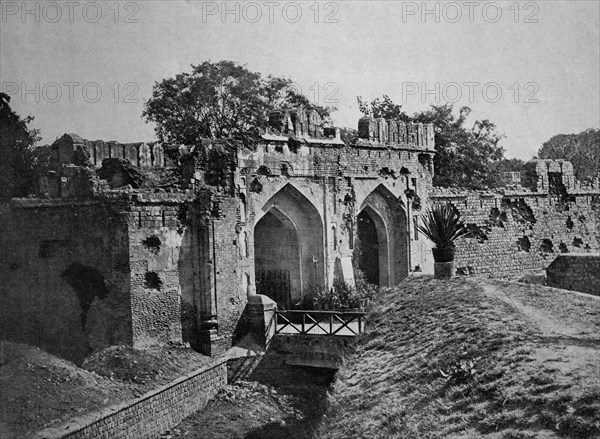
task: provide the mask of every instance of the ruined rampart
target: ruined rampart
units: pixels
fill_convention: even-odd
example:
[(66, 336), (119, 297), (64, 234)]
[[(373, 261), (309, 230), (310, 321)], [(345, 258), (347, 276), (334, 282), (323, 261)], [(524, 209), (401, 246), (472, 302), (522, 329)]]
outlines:
[(518, 278), (527, 272), (545, 270), (559, 254), (573, 252), (591, 252), (600, 250), (600, 192), (597, 187), (582, 188), (577, 185), (573, 177), (571, 164), (567, 162), (543, 161), (529, 162), (527, 175), (530, 188), (506, 189), (496, 192), (437, 189), (430, 194), (431, 203), (450, 203), (460, 212), (471, 231), (471, 235), (457, 242), (456, 265), (458, 273)]
[(248, 330), (241, 317), (250, 298), (258, 294), (269, 296), (281, 308), (300, 307), (308, 294), (331, 288), (335, 281), (354, 282), (354, 272), (360, 270), (368, 282), (392, 287), (414, 270), (432, 270), (430, 244), (416, 228), (426, 208), (433, 203), (451, 203), (466, 219), (472, 234), (457, 244), (458, 273), (518, 277), (525, 272), (545, 269), (559, 253), (599, 251), (599, 185), (582, 189), (574, 179), (571, 163), (556, 161), (531, 161), (520, 180), (521, 186), (495, 192), (433, 189), (434, 126), (363, 117), (358, 124), (358, 139), (347, 145), (336, 129), (323, 127), (317, 113), (298, 110), (272, 111), (267, 129), (256, 133), (253, 142), (230, 139), (205, 139), (193, 146), (167, 146), (150, 143), (123, 144), (82, 139), (76, 135), (65, 135), (45, 150), (49, 158), (40, 170), (38, 191), (29, 198), (15, 200), (0, 210), (0, 275), (3, 280), (0, 311), (2, 337), (39, 346), (77, 362), (91, 352), (118, 343), (137, 347), (183, 341), (207, 355), (219, 355)]

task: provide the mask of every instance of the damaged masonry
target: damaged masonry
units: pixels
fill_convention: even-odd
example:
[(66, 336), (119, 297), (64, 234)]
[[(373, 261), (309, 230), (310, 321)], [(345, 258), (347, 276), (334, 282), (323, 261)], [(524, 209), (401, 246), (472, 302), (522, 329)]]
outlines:
[(415, 228), (428, 205), (451, 203), (465, 219), (472, 234), (457, 244), (456, 265), (459, 273), (504, 277), (549, 268), (549, 277), (556, 285), (582, 291), (591, 285), (596, 293), (600, 281), (590, 269), (585, 277), (567, 274), (599, 259), (559, 255), (599, 250), (600, 190), (597, 182), (585, 188), (575, 181), (570, 162), (536, 160), (529, 163), (520, 183), (496, 192), (433, 189), (434, 126), (363, 117), (358, 123), (359, 139), (346, 145), (336, 129), (323, 129), (316, 111), (284, 110), (270, 112), (269, 125), (252, 144), (231, 140), (203, 140), (201, 148), (145, 143), (128, 144), (86, 140), (68, 133), (46, 148), (47, 164), (39, 173), (38, 193), (1, 207), (0, 218), (2, 257), (0, 272), (5, 291), (1, 320), (8, 338), (37, 346), (75, 361), (110, 345), (148, 346), (172, 341), (187, 343), (205, 355), (220, 355), (249, 330), (248, 307), (267, 305), (266, 295), (281, 308), (292, 308), (309, 288), (330, 288), (337, 279), (353, 284), (353, 265), (361, 269), (369, 282), (393, 287), (414, 270), (430, 271), (433, 264), (429, 243)]

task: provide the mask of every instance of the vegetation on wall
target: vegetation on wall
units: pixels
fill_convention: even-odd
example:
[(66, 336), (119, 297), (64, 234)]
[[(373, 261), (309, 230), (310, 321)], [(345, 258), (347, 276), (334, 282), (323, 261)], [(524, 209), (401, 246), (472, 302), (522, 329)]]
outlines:
[(253, 129), (266, 127), (269, 110), (277, 108), (303, 108), (308, 111), (316, 110), (327, 125), (330, 120), (330, 115), (333, 108), (320, 106), (312, 103), (297, 90), (293, 82), (289, 79), (270, 76), (264, 77), (235, 62), (223, 60), (218, 62), (206, 61), (198, 65), (192, 65), (192, 73), (182, 73), (155, 83), (152, 96), (145, 105), (143, 116), (147, 122), (154, 122), (156, 126), (155, 131), (160, 142), (169, 144), (202, 145), (201, 139), (241, 138), (250, 141), (254, 138)]

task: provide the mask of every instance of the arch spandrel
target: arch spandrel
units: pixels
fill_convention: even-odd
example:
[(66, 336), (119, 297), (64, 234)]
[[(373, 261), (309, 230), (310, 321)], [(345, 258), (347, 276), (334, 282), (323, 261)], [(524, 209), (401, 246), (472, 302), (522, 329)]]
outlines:
[(255, 209), (254, 220), (255, 225), (277, 202), (277, 200), (283, 197), (289, 196), (297, 201), (308, 209), (313, 211), (319, 217), (321, 224), (321, 228), (323, 225), (322, 216), (322, 212), (318, 205), (317, 205), (311, 200), (311, 196), (304, 193), (303, 190), (288, 182), (286, 182), (276, 189), (269, 190), (268, 185), (265, 185), (264, 192), (268, 192), (271, 193), (270, 197), (264, 202), (260, 208)]

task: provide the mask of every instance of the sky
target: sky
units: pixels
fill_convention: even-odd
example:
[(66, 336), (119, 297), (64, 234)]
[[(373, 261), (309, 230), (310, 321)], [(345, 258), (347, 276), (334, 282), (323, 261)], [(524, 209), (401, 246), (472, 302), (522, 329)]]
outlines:
[(370, 100), (387, 94), (410, 114), (447, 102), (473, 109), (469, 124), (478, 119), (489, 119), (507, 137), (502, 141), (507, 157), (533, 158), (542, 143), (558, 133), (575, 133), (600, 126), (600, 1), (468, 1), (446, 2), (378, 1), (176, 1), (172, 0), (118, 1), (0, 1), (0, 87), (11, 96), (11, 106), (18, 114), (35, 116), (32, 126), (40, 129), (45, 144), (68, 132), (85, 138), (131, 142), (155, 140), (154, 126), (142, 120), (142, 110), (156, 82), (190, 70), (192, 65), (205, 61), (234, 60), (254, 71), (292, 79), (300, 91), (320, 105), (336, 106), (333, 116), (336, 126), (356, 127), (360, 114), (355, 97)]

